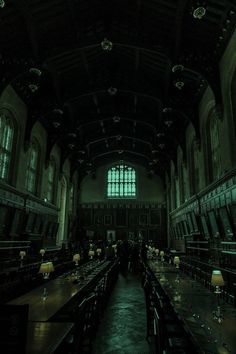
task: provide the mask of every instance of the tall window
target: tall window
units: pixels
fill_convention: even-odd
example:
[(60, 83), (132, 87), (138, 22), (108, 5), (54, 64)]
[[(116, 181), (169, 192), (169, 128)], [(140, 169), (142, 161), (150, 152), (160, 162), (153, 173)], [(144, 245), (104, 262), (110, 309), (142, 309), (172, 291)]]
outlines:
[(124, 198), (135, 197), (136, 195), (136, 171), (131, 167), (122, 164), (111, 168), (108, 170), (107, 179), (107, 195), (108, 197), (117, 198)]
[(189, 162), (190, 170), (189, 169), (190, 177), (190, 191), (191, 195), (198, 192), (199, 190), (199, 158), (198, 154), (199, 152), (198, 143), (195, 137), (194, 137), (192, 141), (190, 152), (190, 164)]
[(212, 178), (213, 180), (218, 178), (219, 177), (221, 164), (220, 161), (220, 146), (218, 129), (218, 125), (217, 118), (214, 116), (212, 116), (210, 122), (210, 136), (211, 156), (210, 154), (211, 159), (212, 169)]
[(48, 177), (47, 194), (47, 199), (49, 202), (53, 202), (54, 192), (54, 188), (55, 170), (55, 162), (54, 160), (50, 160), (48, 168)]
[(27, 166), (26, 175), (25, 186), (26, 190), (27, 190), (32, 193), (35, 193), (36, 189), (36, 182), (38, 169), (39, 157), (39, 145), (35, 140), (33, 143), (32, 141), (28, 154)]
[(71, 212), (73, 211), (74, 201), (74, 188), (73, 184), (71, 184), (70, 189), (70, 194), (69, 207), (69, 211)]
[(10, 165), (12, 153), (13, 142), (14, 130), (12, 122), (12, 120), (8, 117), (2, 114), (0, 117), (0, 179), (7, 180), (8, 180), (9, 176)]

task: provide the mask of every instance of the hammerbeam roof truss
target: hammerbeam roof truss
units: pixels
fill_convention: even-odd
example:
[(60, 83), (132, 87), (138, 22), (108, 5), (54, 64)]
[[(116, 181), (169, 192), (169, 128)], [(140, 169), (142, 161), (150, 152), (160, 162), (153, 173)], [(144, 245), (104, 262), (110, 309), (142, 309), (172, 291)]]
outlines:
[[(87, 173), (88, 167), (93, 170), (106, 159), (110, 160), (127, 158), (137, 160), (155, 173), (160, 173), (169, 167), (169, 159), (176, 160), (176, 151), (179, 144), (184, 150), (185, 138), (185, 130), (188, 123), (192, 121), (198, 135), (199, 130), (198, 111), (198, 104), (206, 87), (210, 85), (215, 95), (217, 106), (222, 108), (219, 74), (219, 61), (235, 28), (236, 20), (236, 4), (234, 0), (129, 0), (52, 0), (48, 1), (34, 0), (8, 0), (0, 11), (0, 48), (1, 92), (10, 83), (28, 106), (28, 114), (26, 138), (29, 138), (31, 128), (36, 120), (40, 120), (47, 130), (49, 138), (47, 149), (49, 156), (51, 147), (57, 142), (62, 148), (65, 157), (70, 157), (74, 167)], [(197, 6), (205, 6), (206, 12), (202, 19), (194, 18), (193, 13)], [(101, 44), (106, 39), (111, 42), (111, 48), (105, 51)], [(32, 67), (39, 69), (41, 75), (31, 71)]]

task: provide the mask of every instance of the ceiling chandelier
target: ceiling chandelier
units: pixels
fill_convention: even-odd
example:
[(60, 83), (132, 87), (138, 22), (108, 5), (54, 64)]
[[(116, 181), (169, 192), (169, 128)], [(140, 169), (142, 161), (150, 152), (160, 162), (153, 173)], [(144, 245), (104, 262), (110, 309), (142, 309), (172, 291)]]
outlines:
[(173, 121), (171, 120), (167, 120), (164, 122), (168, 128), (169, 127), (172, 125)]
[(61, 109), (57, 108), (56, 108), (52, 111), (55, 113), (61, 115), (63, 114), (63, 111)]
[(30, 68), (29, 71), (31, 74), (34, 74), (38, 76), (41, 76), (42, 72), (40, 69), (36, 68)]
[(201, 20), (206, 14), (206, 4), (204, 0), (195, 0), (193, 5), (192, 8), (192, 14), (193, 18)]
[(122, 137), (121, 135), (117, 135), (116, 138), (117, 141), (119, 141), (123, 138)]
[(182, 90), (182, 88), (183, 88), (185, 84), (182, 78), (177, 78), (174, 82), (174, 86), (180, 90)]
[(119, 123), (121, 118), (118, 116), (114, 116), (113, 119), (114, 124), (115, 123)]
[(55, 129), (56, 128), (57, 128), (62, 124), (58, 121), (56, 120), (52, 122), (52, 123)]
[(170, 107), (166, 107), (165, 108), (164, 107), (162, 111), (165, 115), (165, 117), (166, 117), (164, 122), (167, 127), (170, 127), (171, 126), (173, 122), (171, 118), (170, 120), (170, 113), (172, 112), (172, 108)]
[(193, 12), (193, 17), (197, 19), (201, 19), (205, 16), (206, 12), (206, 8), (202, 6), (195, 8)]
[(176, 64), (178, 65), (174, 65), (172, 68), (172, 72), (174, 73), (178, 71), (183, 71), (184, 70), (184, 66), (181, 64)]
[(170, 107), (167, 107), (163, 108), (162, 112), (164, 113), (168, 113), (172, 112), (172, 108)]
[(117, 88), (115, 88), (111, 86), (108, 90), (108, 93), (112, 96), (116, 95), (117, 91), (118, 91)]
[(103, 38), (105, 39), (101, 42), (101, 46), (104, 51), (111, 51), (113, 46), (113, 43), (106, 38)]
[(61, 116), (63, 115), (63, 111), (61, 109), (57, 108), (53, 109), (53, 115), (54, 113), (53, 117), (52, 126), (53, 124), (54, 128), (58, 128), (61, 124), (60, 117)]
[(36, 92), (39, 88), (39, 86), (35, 84), (32, 84), (32, 83), (28, 85), (29, 88), (32, 93)]
[(68, 133), (68, 137), (75, 138), (77, 137), (77, 134), (72, 132), (70, 133)]

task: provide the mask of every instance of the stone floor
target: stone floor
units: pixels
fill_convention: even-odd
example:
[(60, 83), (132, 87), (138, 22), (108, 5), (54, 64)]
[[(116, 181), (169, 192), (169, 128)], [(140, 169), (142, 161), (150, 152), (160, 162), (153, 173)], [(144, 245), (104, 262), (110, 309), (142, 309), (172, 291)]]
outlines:
[(106, 309), (101, 323), (98, 329), (93, 347), (93, 354), (150, 354), (152, 352), (146, 339), (146, 320), (145, 299), (143, 290), (141, 286), (141, 280), (139, 276), (129, 273), (127, 276), (120, 275), (113, 291)]

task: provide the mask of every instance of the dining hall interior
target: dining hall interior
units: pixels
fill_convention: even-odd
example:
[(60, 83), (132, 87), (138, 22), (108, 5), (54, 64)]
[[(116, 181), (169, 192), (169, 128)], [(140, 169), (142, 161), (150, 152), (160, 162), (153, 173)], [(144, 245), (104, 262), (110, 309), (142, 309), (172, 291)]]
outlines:
[(49, 0), (0, 0), (0, 287), (0, 347), (3, 354), (209, 354), (236, 354), (236, 47), (236, 0)]

